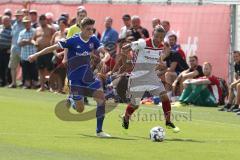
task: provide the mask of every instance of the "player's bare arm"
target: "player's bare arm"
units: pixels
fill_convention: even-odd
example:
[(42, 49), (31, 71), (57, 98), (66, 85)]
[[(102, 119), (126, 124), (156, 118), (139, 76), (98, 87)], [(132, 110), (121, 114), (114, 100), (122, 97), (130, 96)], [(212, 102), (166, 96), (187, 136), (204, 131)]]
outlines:
[(59, 45), (57, 44), (50, 46), (32, 55), (28, 57), (28, 60), (31, 62), (35, 61), (39, 56), (47, 54), (53, 52), (55, 50), (60, 49)]

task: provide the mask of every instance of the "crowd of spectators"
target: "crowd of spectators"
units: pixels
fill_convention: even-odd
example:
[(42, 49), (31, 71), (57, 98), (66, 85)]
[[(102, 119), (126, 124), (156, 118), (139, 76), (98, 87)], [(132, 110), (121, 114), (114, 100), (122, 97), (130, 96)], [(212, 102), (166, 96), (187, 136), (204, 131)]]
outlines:
[[(9, 9), (6, 9), (0, 18), (0, 86), (12, 88), (21, 87), (25, 89), (39, 89), (36, 91), (42, 91), (49, 90), (53, 92), (66, 93), (66, 71), (65, 62), (63, 58), (67, 51), (65, 50), (57, 50), (51, 53), (38, 57), (37, 61), (32, 63), (27, 60), (29, 56), (49, 46), (57, 43), (62, 39), (71, 37), (81, 32), (80, 21), (87, 16), (87, 11), (82, 5), (76, 9), (76, 17), (71, 17), (66, 13), (62, 13), (58, 19), (54, 19), (54, 15), (50, 12), (39, 15), (37, 10), (20, 9), (13, 12)], [(219, 104), (221, 98), (223, 93), (221, 82), (218, 78), (212, 75), (212, 70), (213, 66), (209, 63), (205, 62), (202, 67), (198, 62), (198, 58), (195, 54), (187, 58), (178, 41), (177, 35), (171, 29), (170, 21), (153, 18), (152, 23), (153, 29), (160, 27), (165, 30), (165, 35), (164, 39), (161, 43), (163, 46), (163, 52), (158, 66), (156, 66), (156, 73), (159, 78), (163, 82), (170, 97), (179, 96), (182, 103), (197, 103), (200, 99), (196, 99), (197, 95), (205, 93), (207, 88), (215, 99), (214, 104)], [(141, 16), (125, 14), (122, 17), (123, 27), (118, 31), (112, 27), (115, 20), (111, 16), (105, 17), (104, 25), (104, 29), (101, 34), (96, 27), (93, 32), (111, 55), (109, 61), (104, 64), (98, 64), (101, 56), (92, 56), (92, 69), (105, 81), (109, 75), (117, 75), (116, 89), (119, 96), (122, 101), (126, 101), (125, 94), (127, 87), (126, 73), (130, 73), (134, 66), (134, 53), (125, 50), (123, 46), (134, 41), (141, 39), (147, 39), (153, 36), (144, 26), (141, 22)], [(230, 85), (229, 90), (230, 94), (227, 105), (220, 110), (232, 111), (240, 113), (239, 105), (240, 101), (240, 84), (239, 80), (240, 68), (240, 55), (239, 51), (234, 51), (233, 57), (235, 62), (235, 72), (236, 74), (234, 82)], [(19, 73), (21, 73), (20, 83), (17, 83), (17, 78)], [(216, 95), (212, 86), (216, 86), (218, 94)], [(18, 72), (20, 67), (23, 72)], [(208, 87), (198, 87), (203, 85)]]

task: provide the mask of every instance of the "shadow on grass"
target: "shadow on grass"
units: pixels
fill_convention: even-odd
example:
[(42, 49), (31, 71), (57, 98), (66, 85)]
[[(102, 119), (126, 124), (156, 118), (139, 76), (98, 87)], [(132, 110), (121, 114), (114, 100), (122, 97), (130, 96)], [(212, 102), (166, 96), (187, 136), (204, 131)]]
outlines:
[[(163, 141), (176, 142), (183, 142), (198, 143), (205, 143), (205, 141), (194, 140), (192, 139), (186, 139), (174, 138), (172, 139), (166, 139)], [(135, 136), (130, 136), (130, 137), (142, 139), (149, 140), (151, 140), (147, 137)]]
[(131, 137), (141, 139), (149, 140), (149, 138), (147, 137), (135, 136), (128, 136)]
[(190, 139), (182, 139), (178, 138), (174, 138), (172, 139), (165, 139), (165, 141), (169, 141), (178, 142), (185, 142), (198, 143), (205, 143), (205, 141), (202, 141)]
[(113, 136), (115, 137), (105, 138), (100, 138), (93, 135), (79, 134), (79, 135), (90, 138), (104, 139), (117, 140), (137, 140), (139, 139), (127, 138), (117, 137)]

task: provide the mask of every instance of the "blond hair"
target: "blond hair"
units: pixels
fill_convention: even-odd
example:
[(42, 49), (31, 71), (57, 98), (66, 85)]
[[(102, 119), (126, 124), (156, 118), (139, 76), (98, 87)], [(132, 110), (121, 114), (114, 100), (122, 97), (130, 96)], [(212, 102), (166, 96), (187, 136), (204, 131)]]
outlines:
[(210, 66), (211, 70), (212, 68), (212, 67), (211, 63), (207, 62), (205, 62), (204, 61), (203, 66), (206, 65)]

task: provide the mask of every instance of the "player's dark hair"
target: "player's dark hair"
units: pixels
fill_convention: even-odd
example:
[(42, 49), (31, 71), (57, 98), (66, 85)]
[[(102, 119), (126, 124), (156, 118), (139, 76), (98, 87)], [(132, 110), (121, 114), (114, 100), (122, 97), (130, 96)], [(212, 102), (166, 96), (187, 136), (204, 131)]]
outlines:
[(88, 25), (94, 25), (95, 24), (95, 20), (88, 17), (84, 17), (86, 18), (82, 19), (81, 24), (81, 28), (83, 28)]
[(211, 63), (207, 62), (204, 62), (203, 65), (209, 65), (212, 70), (212, 66)]

